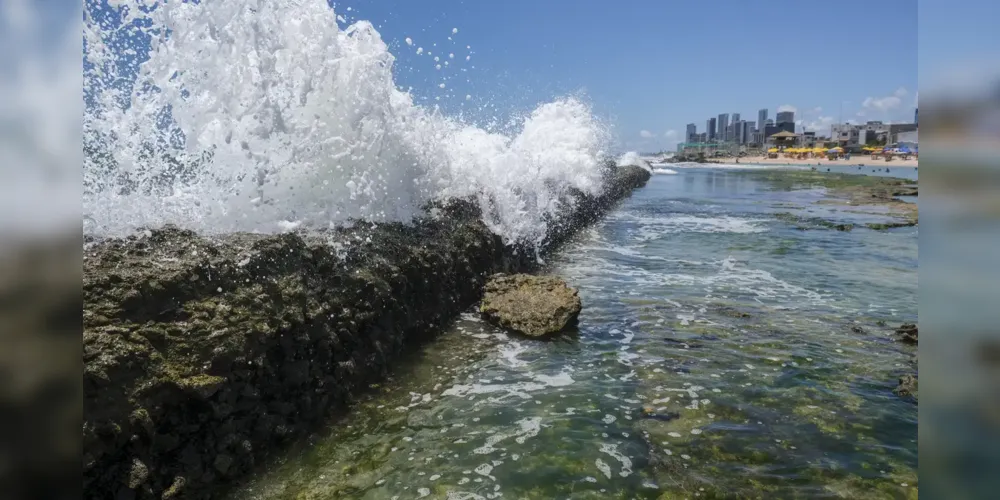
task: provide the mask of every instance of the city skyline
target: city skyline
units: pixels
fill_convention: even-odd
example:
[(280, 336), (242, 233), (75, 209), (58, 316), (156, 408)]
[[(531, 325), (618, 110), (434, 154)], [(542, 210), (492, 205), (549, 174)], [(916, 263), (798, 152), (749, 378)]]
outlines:
[[(870, 96), (861, 101), (861, 109), (852, 113), (839, 109), (828, 115), (822, 107), (806, 109), (803, 117), (798, 108), (789, 104), (758, 109), (755, 132), (762, 132), (765, 125), (772, 124), (777, 125), (778, 119), (786, 113), (793, 113), (792, 121), (795, 133), (814, 132), (819, 136), (830, 136), (834, 125), (858, 125), (870, 122), (881, 122), (887, 125), (894, 124), (915, 123), (918, 106), (918, 92), (912, 93), (912, 103), (905, 100), (911, 93), (904, 87), (899, 87), (889, 96), (877, 98)], [(677, 144), (684, 142), (699, 142), (689, 140), (689, 127), (698, 123), (697, 119), (687, 124), (683, 135), (677, 134), (670, 128), (664, 136), (668, 139), (677, 139), (665, 141), (668, 146), (660, 149), (667, 151), (675, 149)], [(728, 121), (727, 126), (735, 133), (735, 119), (742, 117), (741, 111), (716, 114), (705, 122), (704, 129), (696, 126), (695, 137), (707, 132), (708, 121), (721, 122), (724, 116)], [(719, 142), (727, 142), (733, 140), (720, 132), (725, 127), (717, 122), (714, 131)], [(655, 137), (655, 133), (649, 132), (644, 137)], [(740, 120), (747, 123), (751, 120)], [(866, 110), (874, 110), (871, 114)], [(844, 106), (850, 102), (844, 101)], [(772, 111), (774, 118), (770, 118)]]

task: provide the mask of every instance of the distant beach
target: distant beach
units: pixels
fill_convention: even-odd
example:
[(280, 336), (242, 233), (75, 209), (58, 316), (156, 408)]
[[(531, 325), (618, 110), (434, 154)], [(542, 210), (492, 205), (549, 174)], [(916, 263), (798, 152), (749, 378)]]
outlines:
[[(918, 162), (916, 158), (905, 159), (895, 158), (891, 161), (887, 162), (882, 158), (873, 160), (869, 155), (854, 156), (849, 160), (830, 160), (826, 158), (814, 158), (804, 159), (784, 158), (748, 157), (740, 158), (740, 164), (763, 165), (784, 165), (807, 166), (862, 166), (887, 167), (918, 167)], [(727, 163), (735, 163), (733, 158), (721, 160)]]

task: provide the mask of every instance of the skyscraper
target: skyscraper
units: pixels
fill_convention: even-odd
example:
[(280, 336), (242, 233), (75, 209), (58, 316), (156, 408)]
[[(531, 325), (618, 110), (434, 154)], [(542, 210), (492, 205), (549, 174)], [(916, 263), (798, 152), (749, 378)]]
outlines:
[(697, 133), (696, 126), (693, 122), (686, 125), (686, 137), (685, 142), (697, 142), (696, 139)]
[(766, 124), (768, 117), (768, 110), (766, 108), (758, 110), (758, 118), (757, 122), (759, 130), (763, 130)]
[(709, 118), (706, 123), (706, 131), (707, 137), (709, 141), (713, 140), (717, 138), (716, 131), (716, 118)]
[(727, 141), (729, 139), (728, 135), (729, 121), (729, 115), (725, 113), (718, 115), (718, 132), (719, 140), (723, 142)]
[(779, 125), (785, 123), (794, 123), (794, 111), (779, 111), (776, 116), (776, 124)]
[(755, 130), (755, 121), (741, 121), (739, 143), (742, 144), (746, 144), (754, 142), (753, 137)]
[(740, 121), (740, 117), (741, 119), (740, 113), (733, 113), (732, 116), (732, 123), (737, 123)]

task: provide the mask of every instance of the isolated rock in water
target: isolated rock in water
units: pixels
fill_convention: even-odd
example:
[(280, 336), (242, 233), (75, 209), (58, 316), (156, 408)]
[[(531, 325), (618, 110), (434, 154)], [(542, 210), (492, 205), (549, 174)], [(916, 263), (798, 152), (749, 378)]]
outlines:
[(897, 328), (895, 332), (899, 341), (911, 344), (918, 344), (918, 328), (916, 324), (904, 324)]
[(581, 302), (575, 289), (568, 287), (563, 280), (550, 276), (535, 276), (523, 274), (508, 275), (496, 274), (489, 279), (486, 285), (480, 311), (487, 320), (501, 327), (517, 331), (530, 336), (537, 337), (559, 332), (575, 322), (581, 309)]
[(899, 384), (893, 391), (893, 393), (899, 396), (911, 396), (915, 398), (917, 397), (918, 381), (917, 377), (907, 374), (899, 378)]

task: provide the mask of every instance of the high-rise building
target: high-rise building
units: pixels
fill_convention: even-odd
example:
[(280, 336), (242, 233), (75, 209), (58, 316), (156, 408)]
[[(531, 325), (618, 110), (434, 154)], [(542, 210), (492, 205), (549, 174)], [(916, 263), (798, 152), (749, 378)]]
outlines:
[(686, 136), (685, 142), (696, 142), (696, 138), (697, 134), (696, 126), (693, 122), (686, 125)]
[(746, 144), (754, 142), (753, 137), (755, 130), (755, 121), (740, 121), (740, 129), (739, 144)]
[(706, 134), (709, 141), (711, 141), (717, 138), (716, 118), (709, 118), (706, 123)]
[(728, 134), (729, 126), (729, 115), (725, 113), (718, 115), (718, 133), (720, 142), (725, 142), (729, 140)]
[(794, 123), (794, 111), (779, 111), (776, 116), (776, 124), (780, 125), (784, 123)]
[(766, 108), (758, 110), (758, 114), (757, 125), (758, 129), (762, 131), (766, 124), (768, 117), (768, 110)]
[(734, 113), (732, 114), (732, 118), (731, 120), (734, 124), (739, 122), (741, 118), (740, 113)]

